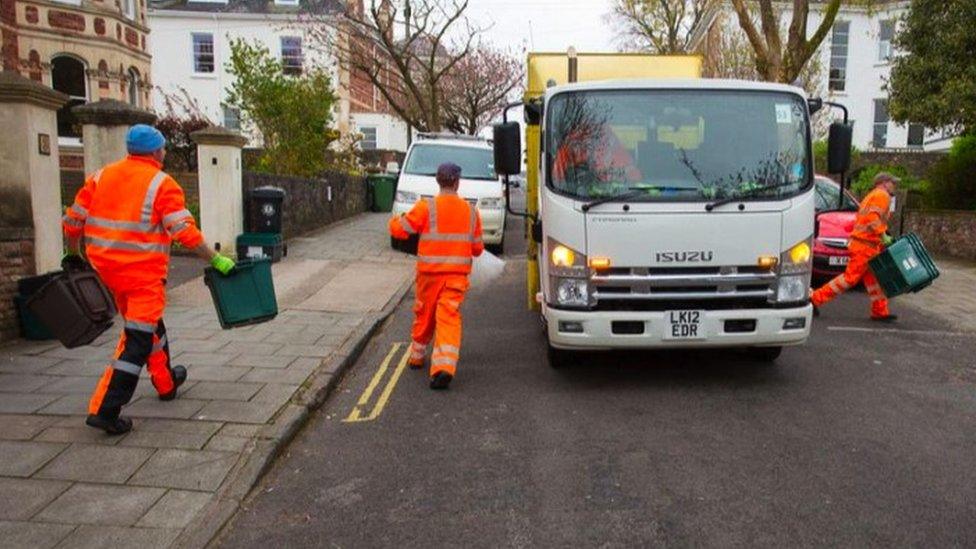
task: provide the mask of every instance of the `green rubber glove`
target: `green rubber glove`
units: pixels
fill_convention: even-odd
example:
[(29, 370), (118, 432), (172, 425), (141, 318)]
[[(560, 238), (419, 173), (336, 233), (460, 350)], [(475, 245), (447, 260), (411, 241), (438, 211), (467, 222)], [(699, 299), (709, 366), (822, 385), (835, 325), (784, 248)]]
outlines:
[(236, 265), (235, 261), (228, 257), (222, 255), (218, 253), (212, 258), (211, 263), (212, 267), (223, 275), (228, 275), (232, 272)]
[(893, 237), (887, 233), (883, 233), (881, 237), (882, 242), (886, 247), (891, 245), (894, 241)]

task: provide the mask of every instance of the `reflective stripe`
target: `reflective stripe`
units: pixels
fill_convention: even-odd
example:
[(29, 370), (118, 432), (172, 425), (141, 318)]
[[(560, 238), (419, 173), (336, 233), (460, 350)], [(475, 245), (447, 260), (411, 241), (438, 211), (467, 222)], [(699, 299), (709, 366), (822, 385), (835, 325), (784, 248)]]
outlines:
[(419, 262), (435, 264), (466, 265), (472, 265), (472, 257), (454, 256), (423, 256), (417, 255)]
[(850, 285), (842, 275), (837, 277), (836, 277), (829, 282), (828, 286), (835, 294), (839, 294), (845, 291), (850, 289)]
[(164, 227), (170, 225), (188, 217), (192, 217), (191, 211), (185, 209), (174, 212), (170, 213), (162, 217), (162, 223)]
[(456, 364), (456, 360), (452, 358), (441, 357), (439, 358), (432, 358), (431, 363), (432, 366), (443, 365), (447, 365), (452, 366)]
[(470, 205), (468, 205), (470, 212), (470, 218), (469, 227), (470, 237), (473, 243), (475, 238), (476, 226), (476, 218), (477, 212), (476, 208)]
[(112, 368), (116, 370), (122, 371), (134, 375), (138, 376), (141, 372), (142, 367), (126, 361), (120, 360), (114, 360), (112, 364)]
[(462, 233), (425, 233), (421, 235), (421, 241), (434, 241), (457, 242), (470, 242), (472, 239), (471, 235)]
[(190, 226), (190, 222), (191, 221), (187, 220), (170, 227), (167, 231), (171, 236), (175, 235), (186, 229)]
[(96, 237), (86, 237), (87, 244), (94, 246), (125, 251), (148, 252), (169, 253), (169, 246), (164, 244), (135, 242), (113, 240)]
[(166, 176), (166, 173), (160, 170), (156, 174), (150, 182), (142, 207), (141, 213), (143, 222), (150, 223), (152, 214), (153, 206), (160, 187)]
[(151, 333), (155, 333), (156, 326), (153, 324), (135, 321), (127, 320), (125, 322), (125, 328), (134, 330), (139, 331)]
[(156, 352), (163, 351), (168, 340), (165, 334), (161, 339), (154, 344), (152, 348), (152, 352)]
[(426, 349), (426, 344), (425, 344), (415, 341), (411, 343), (413, 349), (417, 349), (424, 350)]
[(88, 210), (82, 206), (76, 203), (75, 203), (69, 208), (74, 212), (83, 219), (87, 218), (89, 214)]
[(409, 234), (416, 234), (416, 231), (406, 218), (404, 216), (400, 216), (399, 221), (402, 229)]
[(428, 200), (429, 218), (429, 227), (428, 231), (431, 233), (437, 233), (437, 211), (436, 198), (432, 198)]
[(89, 225), (108, 229), (158, 234), (162, 234), (163, 230), (161, 226), (148, 223), (128, 221), (120, 221), (111, 219), (92, 216), (86, 220)]
[(435, 348), (435, 353), (439, 351), (439, 352), (459, 354), (460, 350), (458, 347), (451, 345), (443, 344)]
[(879, 207), (871, 205), (872, 206), (867, 206), (861, 209), (859, 213), (860, 215), (865, 216), (869, 215), (871, 213), (876, 213), (880, 215), (880, 216), (884, 216), (888, 211)]
[(84, 221), (75, 218), (67, 215), (64, 215), (62, 218), (63, 223), (70, 226), (77, 227), (83, 227), (85, 223)]

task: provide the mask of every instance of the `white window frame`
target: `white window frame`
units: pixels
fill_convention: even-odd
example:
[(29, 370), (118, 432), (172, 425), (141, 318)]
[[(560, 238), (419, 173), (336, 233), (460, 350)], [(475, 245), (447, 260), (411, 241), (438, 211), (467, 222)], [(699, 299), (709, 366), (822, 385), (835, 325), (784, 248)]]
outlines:
[(292, 7), (299, 6), (300, 0), (274, 0), (275, 5)]
[[(365, 126), (359, 128), (359, 133), (363, 134), (363, 138), (360, 142), (360, 150), (374, 150), (378, 149), (378, 128), (374, 126)], [(368, 139), (367, 134), (367, 130), (371, 131), (372, 135), (372, 140)], [(372, 146), (367, 146), (368, 142), (372, 144)]]
[(131, 20), (135, 21), (137, 14), (137, 0), (121, 0), (122, 8), (122, 12), (125, 17)]
[[(216, 43), (214, 33), (208, 32), (194, 31), (190, 33), (192, 73), (197, 76), (210, 76), (215, 75), (217, 66), (216, 51)], [(202, 71), (198, 70), (198, 58), (197, 43), (196, 38), (199, 37), (209, 36), (211, 43), (211, 50), (212, 66), (210, 71)]]
[[(305, 61), (304, 55), (305, 51), (304, 46), (304, 41), (302, 36), (289, 35), (279, 37), (280, 57), (283, 71), (286, 75), (301, 76), (305, 71), (304, 61)], [(298, 66), (286, 64), (285, 47), (285, 40), (297, 40), (299, 49)], [(297, 72), (288, 72), (295, 71), (297, 68)]]
[[(878, 62), (884, 64), (889, 63), (894, 51), (893, 41), (897, 27), (895, 19), (888, 19), (879, 21), (878, 48)], [(891, 37), (887, 39), (883, 39), (883, 32), (886, 24), (891, 24)]]
[[(831, 35), (830, 50), (830, 55), (828, 63), (828, 88), (829, 92), (845, 93), (847, 89), (847, 78), (849, 59), (850, 55), (851, 25), (850, 21), (844, 20), (839, 20), (834, 22)], [(843, 55), (837, 55), (834, 53), (835, 41), (837, 34), (837, 29), (838, 25), (846, 25), (846, 31), (843, 33), (846, 37)], [(834, 69), (834, 63), (835, 59), (843, 59), (844, 65), (843, 69), (837, 69), (843, 71), (843, 77), (838, 79), (833, 78), (831, 73)], [(838, 81), (842, 84), (840, 89), (834, 89), (834, 81)]]
[[(913, 149), (918, 148), (924, 148), (925, 143), (926, 129), (923, 124), (915, 123), (909, 123), (907, 127), (908, 130), (906, 138), (906, 146)], [(913, 128), (921, 128), (921, 139), (920, 143), (914, 144), (910, 143)]]
[[(888, 143), (890, 116), (888, 109), (888, 98), (878, 98), (873, 100), (873, 119), (871, 144), (873, 148), (881, 149), (888, 148)], [(885, 120), (881, 121), (878, 120), (878, 106), (881, 102), (885, 103)], [(883, 142), (879, 144), (876, 137), (880, 129), (883, 129)]]
[[(222, 114), (224, 127), (232, 130), (241, 131), (241, 114), (239, 109), (226, 105), (222, 105)], [(233, 113), (236, 123), (232, 125), (228, 121), (232, 119), (228, 115), (229, 113)]]

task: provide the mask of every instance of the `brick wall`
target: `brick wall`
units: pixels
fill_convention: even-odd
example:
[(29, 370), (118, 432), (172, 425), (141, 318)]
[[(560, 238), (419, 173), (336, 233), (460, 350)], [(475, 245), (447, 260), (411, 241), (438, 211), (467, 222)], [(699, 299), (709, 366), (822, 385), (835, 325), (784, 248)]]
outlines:
[(976, 260), (976, 212), (969, 211), (935, 210), (931, 211), (917, 210), (907, 210), (904, 217), (904, 232), (917, 232), (930, 253), (951, 257)]
[(0, 228), (0, 343), (4, 343), (19, 337), (19, 321), (13, 298), (17, 291), (17, 281), (22, 277), (34, 275), (33, 234), (31, 229)]
[[(340, 173), (326, 173), (322, 179), (310, 179), (245, 172), (243, 182), (246, 212), (249, 192), (255, 188), (268, 185), (284, 188), (286, 192), (284, 204), (284, 237), (290, 238), (366, 211), (368, 206), (365, 180), (361, 177)], [(332, 189), (330, 202), (328, 187)]]

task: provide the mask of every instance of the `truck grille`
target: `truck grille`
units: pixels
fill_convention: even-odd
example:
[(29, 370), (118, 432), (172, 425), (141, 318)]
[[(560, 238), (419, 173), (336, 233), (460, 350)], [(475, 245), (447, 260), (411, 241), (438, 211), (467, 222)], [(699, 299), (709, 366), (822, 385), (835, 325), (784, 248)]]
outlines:
[(722, 267), (658, 268), (614, 268), (594, 274), (591, 278), (598, 303), (611, 302), (629, 302), (633, 304), (651, 302), (706, 302), (719, 299), (727, 306), (732, 302), (746, 300), (752, 305), (759, 302), (765, 303), (773, 294), (776, 276), (774, 272), (754, 266), (728, 266)]

